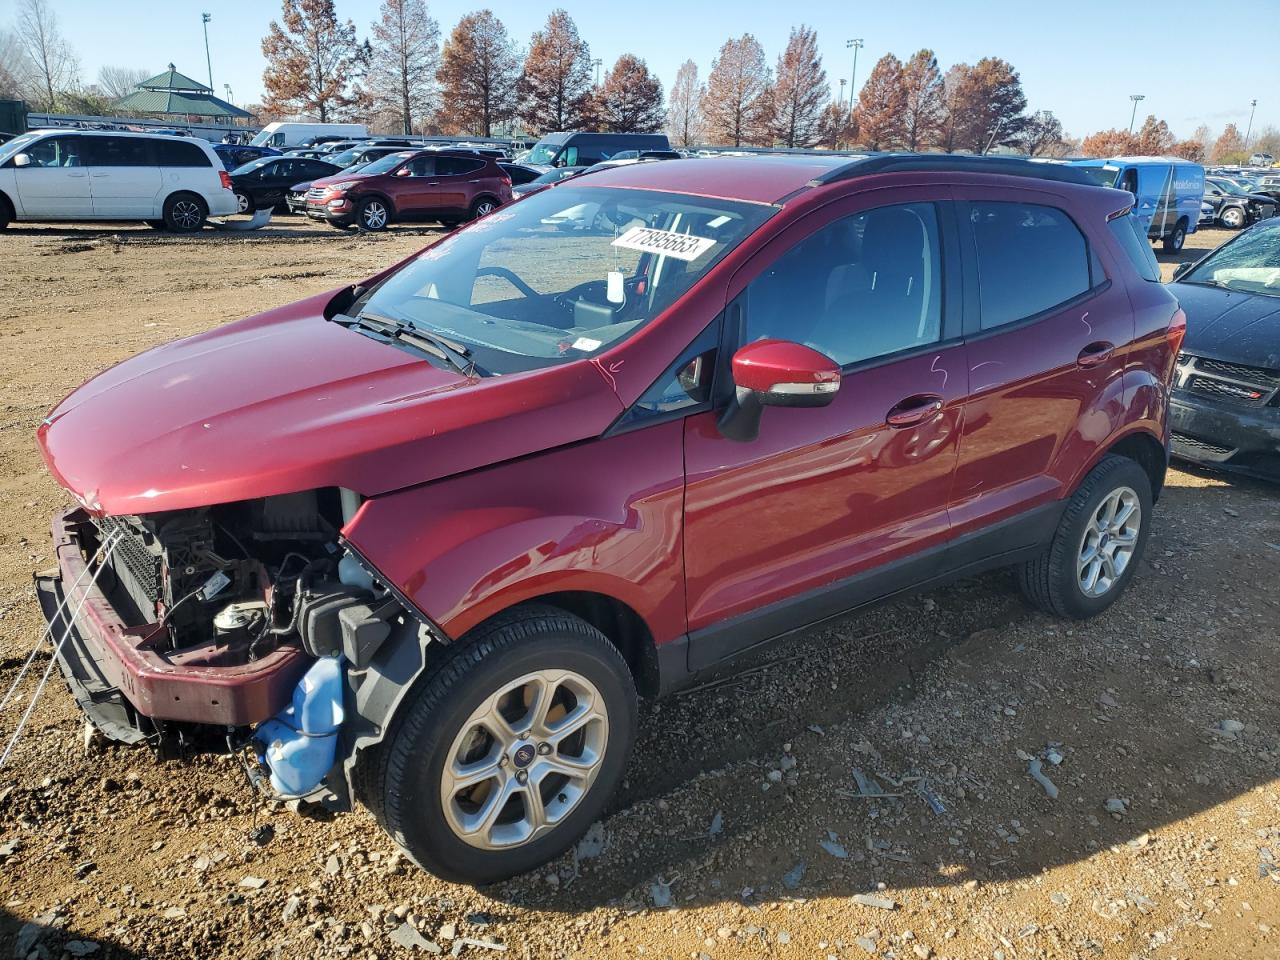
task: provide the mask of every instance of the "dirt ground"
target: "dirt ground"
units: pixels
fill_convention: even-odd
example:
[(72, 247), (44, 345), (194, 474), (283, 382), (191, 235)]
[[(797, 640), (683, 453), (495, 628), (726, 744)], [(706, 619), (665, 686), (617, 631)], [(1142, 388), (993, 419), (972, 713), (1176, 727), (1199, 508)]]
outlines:
[[(180, 958), (405, 957), (438, 952), (471, 958), (908, 958), (1274, 958), (1280, 955), (1280, 592), (1280, 490), (1265, 485), (1176, 468), (1158, 508), (1146, 560), (1127, 597), (1087, 625), (1054, 621), (1025, 607), (1007, 573), (992, 574), (843, 620), (768, 650), (742, 672), (647, 708), (627, 783), (609, 814), (574, 852), (536, 874), (481, 891), (445, 884), (408, 866), (365, 813), (315, 819), (254, 797), (235, 764), (210, 756), (182, 765), (158, 763), (144, 750), (85, 750), (80, 716), (55, 675), (0, 783), (0, 955)], [(0, 233), (0, 684), (6, 688), (42, 629), (29, 577), (51, 562), (47, 520), (66, 498), (45, 473), (33, 441), (40, 418), (70, 389), (108, 365), (144, 348), (362, 277), (439, 236), (429, 229), (362, 237), (299, 223), (252, 235), (179, 238), (143, 229), (23, 228)], [(1226, 238), (1216, 230), (1193, 236), (1182, 260)], [(1027, 772), (1035, 757), (1059, 792), (1056, 801)], [(22, 699), (0, 714), (6, 740), (23, 710)]]

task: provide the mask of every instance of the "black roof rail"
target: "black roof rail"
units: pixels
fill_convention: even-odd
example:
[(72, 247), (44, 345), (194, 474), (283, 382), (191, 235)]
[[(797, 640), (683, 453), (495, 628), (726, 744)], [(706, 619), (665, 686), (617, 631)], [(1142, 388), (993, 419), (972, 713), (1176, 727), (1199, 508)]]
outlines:
[(1006, 175), (1092, 186), (1099, 185), (1085, 170), (1070, 165), (1051, 162), (1037, 162), (1017, 157), (908, 153), (879, 153), (862, 156), (817, 177), (811, 182), (817, 186), (875, 174), (897, 172), (944, 171)]

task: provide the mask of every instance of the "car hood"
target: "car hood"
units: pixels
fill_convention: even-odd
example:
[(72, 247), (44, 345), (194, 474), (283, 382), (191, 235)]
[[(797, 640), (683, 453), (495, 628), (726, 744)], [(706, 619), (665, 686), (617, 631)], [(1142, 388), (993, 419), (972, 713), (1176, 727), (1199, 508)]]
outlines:
[(373, 340), (323, 319), (330, 293), (142, 353), (90, 380), (60, 403), (40, 426), (38, 437), (48, 468), (84, 507), (97, 514), (139, 515), (339, 485), (371, 496), (598, 435), (621, 413), (621, 404), (594, 364), (584, 360), (526, 373), (474, 379), (431, 365), (419, 356)]
[(355, 182), (365, 179), (370, 175), (358, 173), (348, 173), (342, 172), (310, 181), (313, 187), (318, 186), (322, 187), (329, 186), (344, 182)]
[(1190, 354), (1280, 370), (1280, 298), (1191, 283), (1174, 283), (1169, 286), (1187, 315), (1187, 331), (1183, 349)]

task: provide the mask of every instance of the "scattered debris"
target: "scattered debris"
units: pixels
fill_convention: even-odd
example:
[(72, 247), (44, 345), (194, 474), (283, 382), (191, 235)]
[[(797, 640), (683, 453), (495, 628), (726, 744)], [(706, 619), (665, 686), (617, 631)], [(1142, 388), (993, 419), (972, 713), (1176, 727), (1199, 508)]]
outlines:
[(432, 954), (441, 954), (443, 951), (439, 944), (424, 938), (410, 923), (406, 922), (396, 928), (390, 935), (390, 939), (399, 946), (409, 950), (418, 950)]
[(782, 882), (787, 888), (793, 890), (798, 888), (802, 880), (806, 870), (806, 863), (803, 860), (794, 866), (790, 871), (783, 875)]
[(862, 893), (858, 894), (854, 894), (851, 898), (854, 902), (867, 907), (891, 911), (897, 909), (897, 904), (894, 899), (877, 894)]
[(824, 839), (819, 841), (819, 843), (823, 850), (832, 856), (838, 859), (847, 859), (849, 855), (845, 847), (833, 839)]
[(464, 948), (468, 946), (501, 952), (507, 952), (507, 945), (493, 941), (472, 939), (473, 938), (458, 938), (453, 943), (451, 954), (454, 957), (460, 956)]
[(588, 860), (596, 858), (603, 854), (607, 846), (607, 836), (604, 826), (600, 821), (593, 822), (574, 849), (578, 860)]
[(649, 891), (651, 900), (656, 908), (665, 908), (672, 905), (672, 894), (669, 884), (660, 878), (650, 885)]
[(1108, 798), (1103, 805), (1105, 810), (1114, 815), (1121, 815), (1127, 812), (1128, 805), (1127, 801), (1117, 798)]
[(723, 814), (718, 810), (713, 816), (708, 829), (708, 836), (714, 837), (720, 834), (723, 830)]
[(250, 875), (245, 877), (240, 880), (238, 885), (243, 888), (253, 890), (260, 890), (267, 884), (267, 880), (262, 878)]
[(1043, 789), (1050, 799), (1055, 800), (1059, 797), (1059, 788), (1042, 772), (1042, 763), (1039, 757), (1031, 760), (1028, 766), (1028, 772), (1032, 779), (1036, 781)]

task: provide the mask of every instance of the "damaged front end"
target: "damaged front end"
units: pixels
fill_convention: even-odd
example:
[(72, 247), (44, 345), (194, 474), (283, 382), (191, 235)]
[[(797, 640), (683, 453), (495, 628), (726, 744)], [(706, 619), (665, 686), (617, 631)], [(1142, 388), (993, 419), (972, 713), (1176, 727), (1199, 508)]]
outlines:
[(216, 746), (238, 750), (252, 746), (277, 795), (292, 797), (333, 792), (346, 804), (345, 775), (323, 784), (338, 759), (351, 753), (351, 738), (340, 744), (348, 693), (394, 630), (416, 634), (426, 627), (343, 541), (339, 530), (358, 508), (359, 498), (349, 491), (333, 488), (135, 517), (97, 516), (78, 508), (56, 517), (52, 530), (59, 567), (37, 576), (37, 591), (51, 628), (60, 667), (76, 699), (93, 724), (108, 738), (125, 743), (147, 742), (164, 757)]

